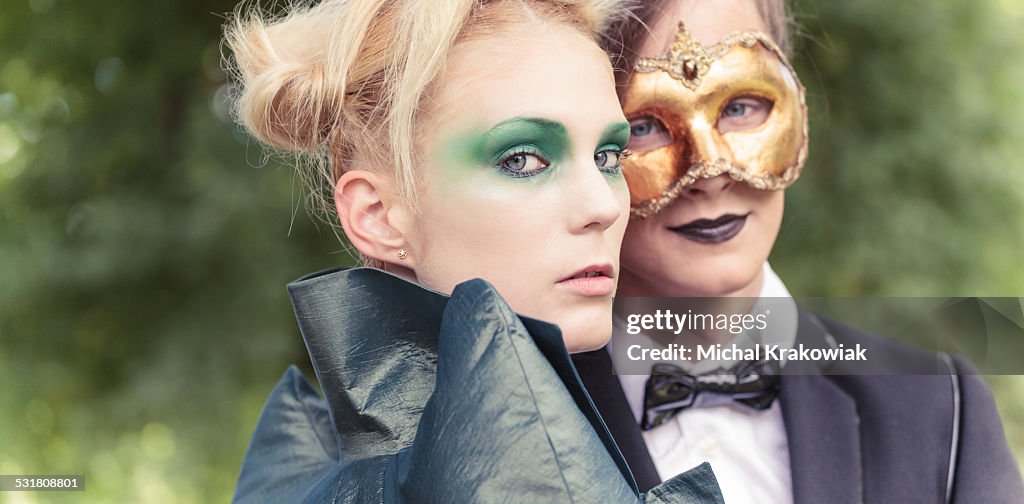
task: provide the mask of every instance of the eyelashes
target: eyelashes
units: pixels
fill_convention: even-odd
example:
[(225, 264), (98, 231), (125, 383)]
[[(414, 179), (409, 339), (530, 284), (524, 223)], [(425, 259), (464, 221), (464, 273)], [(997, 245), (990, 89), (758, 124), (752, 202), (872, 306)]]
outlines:
[(612, 145), (614, 146), (606, 146), (600, 149), (594, 156), (595, 164), (599, 170), (605, 173), (616, 174), (621, 173), (623, 167), (621, 162), (630, 156), (632, 152), (621, 147)]
[(751, 95), (737, 97), (726, 104), (721, 111), (716, 126), (723, 133), (752, 129), (764, 123), (772, 110), (774, 103), (769, 99)]
[(672, 137), (667, 128), (662, 121), (653, 116), (644, 116), (630, 120), (630, 126), (631, 134), (628, 145), (632, 149), (639, 151), (646, 151), (655, 149), (672, 143)]
[[(503, 152), (494, 163), (494, 167), (502, 174), (514, 178), (523, 178), (535, 176), (548, 171), (552, 163), (546, 155), (538, 148), (532, 145), (522, 145), (514, 147)], [(632, 155), (633, 152), (616, 145), (608, 145), (600, 148), (594, 155), (595, 166), (603, 173), (614, 174), (622, 173), (622, 161)]]
[(551, 163), (539, 148), (531, 145), (524, 145), (511, 148), (507, 150), (498, 157), (495, 166), (502, 174), (515, 178), (531, 177), (544, 172), (550, 167)]

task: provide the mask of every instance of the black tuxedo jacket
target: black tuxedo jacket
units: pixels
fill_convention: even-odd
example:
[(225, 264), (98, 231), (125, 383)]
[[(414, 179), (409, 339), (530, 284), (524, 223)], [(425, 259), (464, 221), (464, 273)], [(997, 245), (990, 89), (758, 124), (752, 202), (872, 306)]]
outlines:
[[(865, 376), (832, 374), (783, 375), (779, 399), (788, 440), (795, 504), (906, 503), (1024, 503), (1024, 485), (1017, 465), (1010, 451), (989, 389), (965, 362), (910, 348), (819, 317), (800, 309), (797, 342), (810, 346), (844, 344), (847, 349), (859, 343), (869, 348), (869, 356), (880, 368), (933, 370), (919, 375), (898, 374)], [(573, 356), (578, 371), (643, 491), (661, 482), (628, 404), (606, 349)], [(949, 367), (953, 374), (935, 374), (936, 364)], [(831, 366), (824, 373), (837, 373)]]

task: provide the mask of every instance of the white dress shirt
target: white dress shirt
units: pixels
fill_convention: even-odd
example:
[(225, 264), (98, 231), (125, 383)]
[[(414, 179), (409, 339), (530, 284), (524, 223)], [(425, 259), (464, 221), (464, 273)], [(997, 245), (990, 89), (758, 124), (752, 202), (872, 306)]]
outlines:
[[(718, 479), (726, 504), (789, 504), (793, 502), (788, 446), (779, 400), (777, 398), (767, 410), (758, 410), (733, 402), (708, 406), (687, 408), (663, 424), (643, 433), (643, 438), (662, 481), (709, 461)], [(783, 319), (788, 321), (781, 340), (772, 341), (786, 348), (791, 347), (796, 335), (796, 306), (783, 283), (766, 262), (764, 266), (764, 281), (759, 298), (789, 298)], [(649, 375), (619, 375), (620, 382), (635, 418), (640, 422), (646, 381)], [(698, 372), (703, 368), (713, 369), (717, 363), (702, 362), (690, 372)], [(739, 336), (733, 343), (744, 346)]]

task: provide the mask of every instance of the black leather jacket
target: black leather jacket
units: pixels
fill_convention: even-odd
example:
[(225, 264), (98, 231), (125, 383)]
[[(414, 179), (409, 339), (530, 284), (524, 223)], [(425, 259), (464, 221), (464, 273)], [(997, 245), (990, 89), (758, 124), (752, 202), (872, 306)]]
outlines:
[(710, 466), (706, 463), (641, 495), (628, 467), (582, 385), (555, 326), (515, 315), (490, 285), (479, 279), (458, 285), (450, 298), (379, 270), (362, 268), (313, 274), (289, 285), (296, 316), (326, 399), (322, 399), (296, 368), (290, 367), (272, 393), (258, 423), (242, 467), (234, 502), (440, 503), (561, 502), (570, 503), (698, 503), (723, 502)]

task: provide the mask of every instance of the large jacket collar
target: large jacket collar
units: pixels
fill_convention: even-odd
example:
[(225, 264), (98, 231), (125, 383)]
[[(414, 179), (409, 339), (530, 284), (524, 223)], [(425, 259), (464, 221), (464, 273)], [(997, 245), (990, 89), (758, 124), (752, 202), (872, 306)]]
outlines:
[[(298, 323), (330, 410), (331, 419), (348, 454), (358, 458), (396, 452), (410, 445), (415, 435), (421, 412), (435, 388), (438, 336), (449, 297), (380, 270), (369, 268), (333, 269), (308, 275), (288, 285)], [(577, 405), (590, 422), (623, 474), (634, 489), (636, 485), (625, 461), (582, 385), (563, 343), (557, 326), (520, 316), (539, 348), (562, 380)]]
[[(449, 297), (380, 270), (369, 268), (333, 269), (307, 275), (288, 285), (298, 323), (330, 410), (330, 416), (348, 455), (361, 458), (396, 452), (409, 446), (414, 438), (421, 413), (435, 388), (438, 338)], [(591, 424), (623, 475), (635, 490), (636, 484), (622, 455), (581, 382), (564, 346), (559, 329), (554, 325), (520, 316), (538, 348), (557, 373), (578, 407)]]
[[(367, 498), (398, 503), (398, 494), (439, 502), (497, 501), (515, 487), (526, 498), (548, 502), (644, 502), (648, 503), (721, 502), (721, 495), (709, 464), (703, 464), (641, 497), (622, 457), (579, 380), (556, 326), (515, 315), (490, 284), (478, 279), (458, 285), (450, 298), (375, 269), (323, 272), (303, 278), (289, 286), (298, 320), (328, 403), (330, 421), (340, 437), (341, 461), (295, 491), (312, 488), (317, 501), (362, 502)], [(246, 460), (258, 460), (280, 436), (258, 429)], [(267, 410), (274, 414), (282, 408), (268, 403)], [(262, 485), (250, 484), (247, 490), (261, 492)], [(286, 494), (286, 484), (276, 484)], [(258, 467), (247, 474), (260, 474)]]
[(409, 445), (414, 437), (421, 412), (435, 385), (438, 334), (448, 297), (383, 271), (369, 268), (343, 270), (333, 269), (308, 275), (288, 285), (298, 323), (330, 410), (331, 417), (347, 453), (360, 458), (395, 452)]

